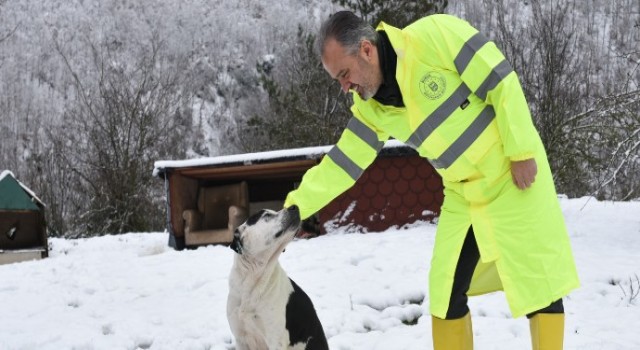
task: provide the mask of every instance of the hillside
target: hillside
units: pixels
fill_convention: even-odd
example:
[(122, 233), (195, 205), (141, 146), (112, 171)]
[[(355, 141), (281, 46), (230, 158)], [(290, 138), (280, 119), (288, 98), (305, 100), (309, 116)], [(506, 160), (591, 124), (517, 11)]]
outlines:
[[(9, 169), (38, 193), (50, 209), (49, 223), (55, 235), (78, 235), (162, 229), (163, 185), (150, 176), (154, 160), (196, 158), (303, 145), (314, 136), (314, 145), (335, 143), (349, 109), (318, 63), (309, 59), (309, 45), (322, 19), (341, 7), (328, 0), (153, 1), (111, 0), (0, 0), (0, 170)], [(445, 12), (465, 18), (497, 43), (518, 73), (536, 125), (545, 144), (559, 192), (574, 197), (593, 195), (601, 199), (631, 199), (640, 197), (640, 51), (640, 3), (634, 0), (511, 0), (489, 1), (450, 1)], [(250, 134), (249, 120), (279, 130), (277, 144), (270, 133)], [(342, 107), (323, 114), (318, 110), (327, 105)]]

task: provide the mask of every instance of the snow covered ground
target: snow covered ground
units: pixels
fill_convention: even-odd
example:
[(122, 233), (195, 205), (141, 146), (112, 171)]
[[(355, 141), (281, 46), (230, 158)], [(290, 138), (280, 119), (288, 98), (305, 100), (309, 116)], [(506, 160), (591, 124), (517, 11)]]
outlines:
[[(234, 252), (226, 247), (216, 246), (178, 252), (166, 246), (167, 233), (131, 233), (124, 235), (76, 240), (50, 239), (52, 250), (48, 259), (0, 266), (0, 349), (233, 349), (233, 341), (226, 319), (227, 280)], [(406, 228), (362, 235), (339, 232), (309, 240), (295, 240), (280, 258), (288, 274), (312, 297), (332, 349), (392, 350), (409, 349), (432, 349), (427, 292), (427, 277), (435, 230), (432, 224), (416, 224)], [(566, 316), (565, 349), (598, 350), (640, 349), (640, 296), (632, 297), (640, 288), (640, 202), (599, 202), (594, 199), (562, 199), (561, 203), (569, 229), (582, 286), (565, 299)], [(476, 349), (530, 349), (528, 322), (525, 318), (512, 319), (502, 292), (470, 298)]]

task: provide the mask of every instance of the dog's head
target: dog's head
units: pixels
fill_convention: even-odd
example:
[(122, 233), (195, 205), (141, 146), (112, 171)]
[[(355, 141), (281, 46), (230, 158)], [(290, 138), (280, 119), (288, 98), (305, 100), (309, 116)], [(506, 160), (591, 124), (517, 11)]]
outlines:
[(269, 259), (282, 251), (285, 247), (294, 237), (300, 226), (300, 218), (298, 209), (294, 206), (283, 209), (277, 212), (265, 209), (258, 212), (250, 217), (234, 231), (234, 237), (230, 247), (244, 258), (254, 260)]

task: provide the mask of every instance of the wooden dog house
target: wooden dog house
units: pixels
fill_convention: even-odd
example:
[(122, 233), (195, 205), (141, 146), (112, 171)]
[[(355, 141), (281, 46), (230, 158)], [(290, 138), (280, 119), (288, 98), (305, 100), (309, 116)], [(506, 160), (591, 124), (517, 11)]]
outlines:
[(10, 263), (43, 258), (48, 256), (48, 244), (45, 220), (44, 205), (29, 188), (17, 180), (10, 171), (3, 171), (0, 175), (0, 264)]
[[(159, 161), (155, 163), (154, 175), (165, 181), (167, 212), (167, 228), (169, 232), (169, 244), (176, 249), (210, 243), (230, 243), (229, 231), (239, 222), (232, 222), (232, 216), (226, 207), (231, 208), (230, 202), (216, 210), (220, 218), (217, 226), (227, 231), (225, 239), (209, 238), (194, 240), (189, 237), (187, 218), (194, 210), (202, 210), (203, 193), (208, 189), (226, 187), (237, 188), (246, 184), (247, 190), (244, 198), (234, 198), (235, 204), (242, 212), (236, 220), (264, 208), (278, 210), (282, 208), (286, 195), (298, 185), (306, 171), (318, 163), (328, 153), (332, 146), (324, 146), (177, 161)], [(366, 170), (353, 187), (334, 200), (314, 216), (316, 234), (322, 234), (343, 226), (359, 232), (383, 231), (394, 226), (398, 227), (421, 220), (431, 221), (438, 216), (443, 199), (442, 181), (429, 162), (420, 156), (412, 149), (397, 141), (389, 141), (381, 151), (374, 163)], [(306, 229), (314, 231), (313, 225), (305, 225)]]

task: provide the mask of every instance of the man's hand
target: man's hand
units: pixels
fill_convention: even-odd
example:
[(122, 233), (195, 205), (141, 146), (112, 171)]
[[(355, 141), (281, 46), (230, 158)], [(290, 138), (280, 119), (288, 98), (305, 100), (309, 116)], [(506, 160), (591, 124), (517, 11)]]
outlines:
[(520, 161), (511, 161), (511, 168), (512, 178), (514, 183), (519, 189), (524, 190), (530, 187), (533, 182), (535, 181), (535, 177), (537, 173), (537, 165), (535, 159), (531, 158), (526, 160)]

